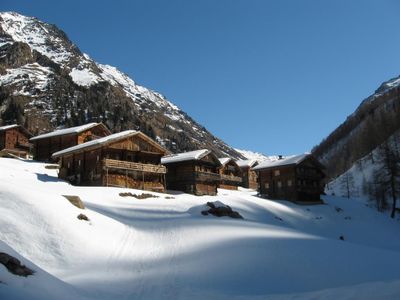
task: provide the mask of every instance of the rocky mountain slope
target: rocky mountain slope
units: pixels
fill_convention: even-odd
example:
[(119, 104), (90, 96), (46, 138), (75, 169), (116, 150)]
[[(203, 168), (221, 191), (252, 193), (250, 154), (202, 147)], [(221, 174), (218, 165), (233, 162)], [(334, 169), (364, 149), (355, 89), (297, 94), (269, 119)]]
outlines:
[[(330, 178), (335, 178), (349, 169), (360, 159), (370, 154), (376, 148), (384, 143), (400, 129), (400, 76), (384, 83), (376, 90), (374, 94), (364, 100), (352, 115), (317, 146), (312, 150), (313, 154), (323, 163), (327, 166), (327, 173)], [(400, 145), (397, 141), (390, 143), (392, 148), (400, 149)]]
[(43, 22), (35, 18), (23, 16), (18, 13), (0, 13), (0, 125), (17, 122), (25, 125), (33, 134), (51, 130), (57, 127), (67, 127), (95, 121), (104, 123), (114, 132), (129, 129), (135, 129), (143, 131), (173, 152), (205, 148), (213, 150), (220, 156), (243, 157), (238, 152), (210, 133), (162, 95), (137, 84), (130, 78), (112, 66), (99, 64), (83, 53), (68, 38), (66, 34), (55, 26)]

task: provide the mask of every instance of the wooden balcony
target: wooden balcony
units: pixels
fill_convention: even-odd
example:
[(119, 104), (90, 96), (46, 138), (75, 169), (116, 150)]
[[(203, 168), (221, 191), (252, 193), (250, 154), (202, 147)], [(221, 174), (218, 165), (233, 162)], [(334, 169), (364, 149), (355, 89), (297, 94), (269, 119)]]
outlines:
[(205, 172), (198, 171), (194, 172), (195, 179), (199, 181), (210, 182), (220, 181), (220, 175), (216, 173), (212, 173), (206, 172)]
[(165, 174), (166, 172), (166, 167), (161, 165), (147, 164), (133, 162), (116, 160), (108, 159), (104, 159), (103, 162), (103, 168), (110, 169), (118, 169), (132, 171), (136, 171), (150, 173)]
[(226, 181), (236, 183), (241, 183), (242, 181), (242, 177), (235, 176), (233, 175), (228, 175), (222, 174), (220, 175), (221, 181)]

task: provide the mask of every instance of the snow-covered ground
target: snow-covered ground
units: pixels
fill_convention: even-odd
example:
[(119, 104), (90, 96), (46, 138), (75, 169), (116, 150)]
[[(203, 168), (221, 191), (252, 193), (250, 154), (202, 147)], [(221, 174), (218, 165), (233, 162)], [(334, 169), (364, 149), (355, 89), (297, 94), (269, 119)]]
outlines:
[[(142, 191), (116, 188), (96, 187), (75, 187), (57, 179), (55, 170), (47, 169), (43, 163), (0, 158), (0, 251), (14, 255), (37, 273), (24, 279), (12, 275), (0, 264), (0, 299), (400, 299), (400, 224), (357, 201), (327, 196), (325, 205), (300, 206), (284, 201), (272, 201), (258, 198), (252, 190), (229, 191), (220, 189), (218, 196), (197, 197), (181, 193), (159, 194), (153, 193), (157, 198), (140, 199), (119, 196), (121, 192), (142, 193)], [(243, 220), (200, 215), (205, 203), (217, 200), (229, 205), (243, 216)], [(82, 210), (70, 204), (62, 195), (78, 195), (85, 203), (86, 209)], [(80, 212), (88, 216), (89, 222), (76, 219)]]

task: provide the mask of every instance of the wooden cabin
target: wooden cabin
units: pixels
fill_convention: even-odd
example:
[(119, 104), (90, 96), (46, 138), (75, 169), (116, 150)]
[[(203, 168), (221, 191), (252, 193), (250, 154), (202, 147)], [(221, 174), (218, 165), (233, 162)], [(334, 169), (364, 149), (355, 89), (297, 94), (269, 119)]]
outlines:
[(84, 125), (58, 130), (40, 135), (32, 138), (30, 140), (33, 144), (33, 159), (40, 161), (51, 161), (52, 154), (61, 150), (89, 141), (110, 135), (111, 133), (105, 125), (101, 123), (90, 123)]
[(162, 155), (163, 156), (169, 152), (144, 134), (134, 130), (125, 131), (83, 143), (60, 151), (53, 154), (53, 159), (58, 159), (60, 165), (59, 178), (65, 179), (76, 185), (105, 186), (123, 187), (155, 191), (161, 192), (165, 191), (165, 178), (166, 168), (160, 164)]
[(167, 183), (167, 189), (173, 190), (177, 190), (197, 195), (216, 195), (220, 180), (220, 176), (218, 170), (221, 166), (221, 164), (217, 157), (209, 150), (204, 149), (202, 150), (192, 151), (178, 154), (170, 155), (162, 158), (161, 163), (167, 167), (166, 181)]
[(241, 186), (245, 188), (253, 189), (257, 189), (258, 185), (257, 179), (257, 175), (256, 173), (252, 168), (258, 165), (258, 161), (254, 159), (250, 159), (248, 160), (237, 160), (236, 162), (238, 166), (239, 166), (241, 170), (242, 178)]
[(321, 202), (320, 195), (323, 193), (324, 187), (323, 179), (325, 178), (324, 167), (321, 163), (310, 154), (300, 154), (302, 155), (293, 156), (272, 161), (264, 161), (252, 169), (257, 172), (259, 182), (258, 189), (260, 195), (272, 199), (287, 200), (300, 203), (317, 202)]
[(239, 185), (242, 183), (242, 173), (240, 168), (237, 164), (232, 158), (226, 157), (224, 158), (220, 158), (219, 160), (221, 164), (221, 166), (219, 169), (220, 178), (220, 182), (219, 187), (224, 189), (237, 190)]
[(14, 124), (0, 127), (0, 156), (17, 156), (23, 158), (27, 158), (30, 152), (31, 145), (28, 140), (32, 137), (31, 133), (21, 125)]

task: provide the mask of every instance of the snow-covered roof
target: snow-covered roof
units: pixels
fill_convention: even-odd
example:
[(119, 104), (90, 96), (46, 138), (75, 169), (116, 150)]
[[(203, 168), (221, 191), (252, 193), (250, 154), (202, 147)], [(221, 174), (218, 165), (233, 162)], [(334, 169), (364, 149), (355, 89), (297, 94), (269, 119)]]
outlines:
[(79, 126), (73, 127), (58, 130), (40, 135), (37, 136), (30, 139), (31, 141), (52, 137), (70, 134), (76, 134), (84, 131), (94, 127), (101, 124), (102, 123), (90, 123)]
[(186, 161), (195, 160), (199, 160), (203, 158), (205, 156), (213, 152), (207, 149), (200, 149), (202, 150), (198, 150), (187, 152), (165, 156), (161, 159), (161, 163), (164, 164)]
[(240, 168), (248, 167), (252, 167), (255, 166), (258, 162), (257, 160), (253, 159), (249, 159), (245, 160), (237, 160), (236, 162)]
[(253, 170), (258, 170), (271, 168), (283, 166), (288, 165), (296, 165), (300, 163), (305, 159), (311, 155), (310, 153), (303, 153), (305, 154), (296, 155), (276, 160), (270, 161), (265, 161), (254, 167)]
[(0, 131), (3, 131), (15, 128), (19, 128), (21, 130), (27, 135), (28, 135), (29, 137), (33, 135), (24, 127), (20, 125), (16, 124), (11, 124), (13, 125), (8, 125), (2, 126), (0, 127)]
[(221, 164), (221, 165), (225, 165), (227, 163), (231, 160), (233, 159), (229, 157), (225, 157), (223, 158), (219, 158), (219, 160)]
[(162, 147), (150, 138), (141, 132), (134, 130), (128, 130), (117, 133), (104, 137), (80, 144), (54, 153), (51, 157), (56, 158), (68, 154), (78, 151), (98, 148), (98, 147), (110, 144), (119, 140), (124, 139), (128, 137), (136, 135), (140, 135), (147, 140), (153, 145), (161, 150), (166, 153), (168, 151)]
[(18, 127), (20, 125), (14, 124), (10, 125), (2, 126), (0, 128), (0, 131), (6, 130)]

